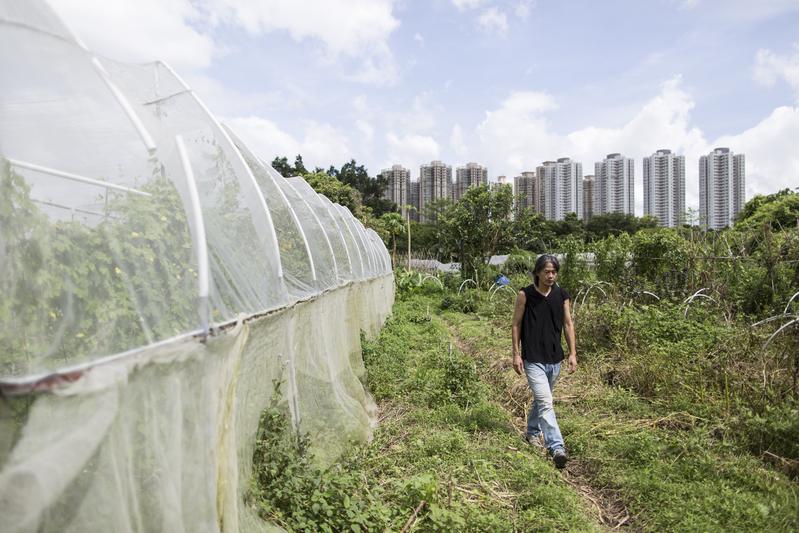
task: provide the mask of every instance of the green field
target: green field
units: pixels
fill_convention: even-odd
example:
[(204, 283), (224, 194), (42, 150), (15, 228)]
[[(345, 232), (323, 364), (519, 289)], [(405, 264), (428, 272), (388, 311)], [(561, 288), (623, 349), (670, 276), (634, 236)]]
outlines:
[[(459, 293), (427, 285), (401, 292), (392, 315), (378, 340), (365, 343), (366, 385), (380, 406), (380, 423), (370, 444), (353, 447), (353, 452), (328, 468), (315, 463), (312, 451), (317, 443), (293, 434), (279, 406), (265, 413), (258, 468), (250, 500), (264, 517), (292, 530), (327, 531), (527, 531), (584, 531), (622, 529), (638, 531), (794, 531), (799, 529), (799, 497), (793, 471), (797, 430), (796, 403), (758, 410), (745, 387), (746, 354), (755, 346), (742, 344), (751, 333), (713, 317), (712, 310), (697, 309), (689, 319), (671, 303), (628, 310), (609, 304), (578, 308), (576, 318), (580, 367), (574, 375), (564, 374), (556, 389), (556, 409), (572, 460), (565, 471), (558, 471), (544, 455), (525, 444), (521, 437), (529, 397), (526, 382), (511, 371), (509, 319), (513, 295), (474, 291)], [(721, 361), (719, 345), (726, 345), (730, 361)], [(709, 365), (698, 360), (716, 357)]]

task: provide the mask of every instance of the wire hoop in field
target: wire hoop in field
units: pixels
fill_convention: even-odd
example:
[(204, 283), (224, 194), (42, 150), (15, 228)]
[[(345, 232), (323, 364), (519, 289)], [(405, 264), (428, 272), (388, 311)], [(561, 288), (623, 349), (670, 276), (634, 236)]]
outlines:
[(783, 319), (792, 319), (779, 327), (766, 341), (763, 346), (763, 348), (767, 347), (778, 335), (789, 328), (794, 325), (799, 324), (799, 310), (795, 313), (789, 313), (788, 310), (790, 307), (792, 302), (799, 296), (799, 292), (796, 292), (788, 301), (782, 314), (776, 315), (754, 323), (751, 327), (755, 327), (775, 321)]
[(476, 289), (477, 285), (477, 284), (473, 279), (469, 278), (468, 278), (461, 283), (458, 289), (458, 293), (461, 293), (463, 289), (466, 284), (471, 282), (475, 287)]

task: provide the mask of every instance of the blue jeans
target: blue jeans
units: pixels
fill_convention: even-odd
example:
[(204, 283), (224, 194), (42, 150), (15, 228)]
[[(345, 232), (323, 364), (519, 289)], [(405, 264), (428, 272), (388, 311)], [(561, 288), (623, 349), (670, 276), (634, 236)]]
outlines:
[(564, 442), (556, 418), (553, 406), (553, 399), (552, 392), (559, 375), (561, 364), (531, 363), (525, 360), (524, 365), (525, 372), (533, 397), (532, 405), (528, 415), (527, 436), (536, 438), (543, 432), (545, 447), (552, 453), (559, 448), (564, 448)]

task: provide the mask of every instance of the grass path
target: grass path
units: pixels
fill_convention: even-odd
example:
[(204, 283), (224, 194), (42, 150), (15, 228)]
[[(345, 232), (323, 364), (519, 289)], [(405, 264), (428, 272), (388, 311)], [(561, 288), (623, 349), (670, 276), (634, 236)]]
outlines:
[[(448, 316), (446, 322), (453, 341), (461, 352), (482, 361), (484, 367), (491, 369), (481, 377), (489, 381), (500, 396), (503, 406), (508, 412), (514, 427), (521, 440), (526, 433), (526, 417), (530, 402), (527, 384), (523, 377), (507, 372), (511, 367), (509, 352), (510, 338), (504, 348), (494, 343), (479, 350), (473, 344), (480, 337), (470, 339), (462, 336), (458, 327), (467, 324), (462, 317)], [(624, 504), (612, 491), (599, 489), (591, 485), (590, 472), (578, 457), (573, 457), (561, 473), (562, 477), (585, 502), (586, 506), (593, 507), (594, 511), (593, 515), (601, 527), (614, 530), (626, 525), (629, 529), (631, 517)], [(556, 387), (554, 398), (558, 405), (570, 402), (579, 395), (579, 387), (574, 386), (574, 381), (565, 374)], [(492, 324), (492, 336), (501, 334), (501, 329)], [(539, 454), (543, 460), (548, 460), (545, 450), (541, 450)], [(474, 321), (479, 325), (483, 322), (476, 317)]]
[[(407, 516), (422, 499), (428, 503), (413, 524), (415, 531), (606, 531), (595, 505), (577, 492), (548, 459), (527, 445), (516, 427), (515, 416), (498, 395), (487, 374), (494, 371), (484, 360), (470, 355), (470, 348), (436, 309), (437, 300), (419, 297), (409, 301), (398, 301), (391, 319), (376, 343), (366, 343), (364, 354), (368, 375), (367, 384), (380, 405), (381, 420), (373, 441), (361, 463), (367, 477), (389, 489), (392, 498), (403, 500)], [(407, 487), (425, 487), (409, 499)]]
[[(799, 531), (799, 494), (796, 483), (718, 436), (713, 423), (692, 413), (690, 407), (645, 401), (627, 390), (606, 384), (605, 377), (612, 372), (614, 361), (594, 359), (594, 354), (580, 354), (581, 366), (575, 374), (563, 373), (555, 391), (556, 411), (571, 459), (562, 479), (595, 508), (602, 526), (636, 531)], [(466, 314), (448, 311), (443, 314), (451, 333), (462, 350), (474, 358), (483, 369), (480, 376), (491, 384), (504, 406), (510, 411), (514, 426), (519, 433), (523, 432), (529, 397), (526, 382), (514, 374), (510, 366), (510, 339), (509, 318), (498, 314), (493, 320), (474, 313)]]
[(555, 391), (556, 411), (571, 459), (565, 471), (558, 471), (547, 457), (522, 441), (530, 394), (525, 380), (514, 373), (510, 365), (509, 311), (489, 301), (474, 314), (440, 309), (441, 294), (418, 294), (399, 300), (378, 339), (363, 343), (367, 387), (379, 405), (380, 420), (370, 444), (352, 447), (352, 452), (328, 468), (317, 468), (307, 456), (296, 457), (298, 447), (282, 435), (290, 426), (285, 416), (265, 416), (263, 458), (255, 462), (261, 475), (251, 498), (262, 516), (294, 531), (471, 531), (475, 532), (604, 531), (680, 532), (685, 531), (799, 531), (799, 494), (795, 482), (724, 439), (711, 421), (702, 419), (688, 405), (644, 400), (628, 390), (607, 383), (616, 361), (580, 351), (581, 366), (575, 374), (564, 373)]

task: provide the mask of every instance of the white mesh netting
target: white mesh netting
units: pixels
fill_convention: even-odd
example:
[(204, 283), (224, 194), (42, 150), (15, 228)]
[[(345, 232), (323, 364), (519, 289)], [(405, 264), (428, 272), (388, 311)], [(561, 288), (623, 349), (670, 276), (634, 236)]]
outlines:
[(375, 232), (366, 228), (346, 209), (315, 193), (301, 177), (284, 179), (215, 119), (190, 88), (164, 63), (132, 65), (101, 58), (84, 49), (43, 2), (0, 1), (0, 425), (0, 529), (6, 531), (228, 531), (269, 529), (244, 503), (259, 418), (279, 381), (294, 422), (326, 445), (319, 452), (332, 459), (350, 442), (368, 438), (374, 407), (361, 383), (360, 332), (375, 335), (394, 303), (390, 255)]

